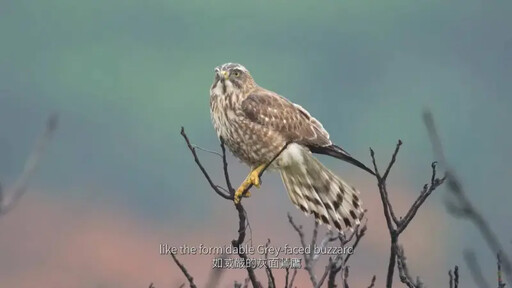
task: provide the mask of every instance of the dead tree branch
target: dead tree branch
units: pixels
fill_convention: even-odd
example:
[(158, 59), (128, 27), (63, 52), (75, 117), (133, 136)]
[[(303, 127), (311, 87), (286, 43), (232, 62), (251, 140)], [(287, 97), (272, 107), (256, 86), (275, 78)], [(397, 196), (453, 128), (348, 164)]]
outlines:
[(469, 250), (466, 250), (463, 252), (464, 260), (470, 272), (470, 274), (473, 280), (477, 285), (478, 287), (483, 288), (487, 288), (491, 287), (489, 285), (483, 276), (480, 266), (477, 261), (473, 251)]
[[(389, 198), (386, 182), (390, 172), (396, 160), (402, 141), (399, 140), (392, 155), (392, 157), (383, 175), (380, 174), (378, 167), (376, 163), (375, 152), (370, 147), (370, 152), (380, 195), (387, 226), (391, 240), (390, 251), (386, 282), (386, 287), (391, 288), (398, 254), (399, 247), (398, 240), (400, 235), (409, 225), (419, 209), (430, 195), (445, 181), (446, 177), (437, 178), (436, 173), (436, 162), (432, 162), (432, 174), (430, 178), (429, 184), (425, 184), (420, 194), (409, 209), (404, 217), (399, 219), (397, 218)], [(414, 282), (403, 282), (408, 279), (405, 277), (400, 277), (401, 281), (408, 286)], [(415, 288), (419, 286), (411, 286)]]
[[(275, 279), (271, 268), (269, 267), (268, 262), (268, 250), (266, 249), (265, 252), (265, 268), (268, 280), (268, 287), (270, 288), (274, 288), (276, 287), (275, 283)], [(268, 248), (270, 244), (270, 240), (269, 238), (266, 244), (266, 248), (267, 248)]]
[(185, 266), (179, 261), (174, 253), (171, 253), (171, 255), (173, 259), (176, 264), (180, 269), (187, 279), (189, 283), (190, 288), (197, 288), (197, 287), (194, 282), (193, 278), (189, 273)]
[[(362, 227), (359, 223), (347, 238), (344, 233), (339, 233), (338, 237), (333, 236), (331, 231), (329, 231), (320, 246), (324, 248), (327, 243), (339, 240), (340, 242), (340, 247), (343, 248), (355, 238), (351, 252), (345, 256), (343, 254), (339, 254), (335, 257), (330, 257), (329, 260), (321, 277), (313, 287), (320, 288), (328, 277), (329, 275), (328, 287), (335, 287), (335, 276), (345, 267), (348, 260), (353, 253), (361, 238), (365, 235), (366, 229), (366, 222)], [(316, 279), (313, 269), (314, 265), (317, 260), (319, 255), (304, 255), (306, 263), (308, 260), (311, 264), (310, 268), (311, 272), (308, 271), (310, 278)], [(302, 231), (302, 226), (297, 226), (289, 216), (290, 222), (294, 228), (299, 233), (299, 237), (304, 238)], [(300, 243), (306, 243), (302, 239)], [(315, 229), (318, 227), (316, 224)]]
[[(364, 236), (367, 230), (366, 222), (362, 225), (357, 225), (351, 235), (347, 238), (343, 235), (339, 237), (341, 247), (345, 247), (355, 237), (355, 239), (352, 245), (352, 252), (343, 257), (341, 254), (336, 257), (329, 268), (324, 271), (324, 276), (328, 269), (329, 278), (328, 279), (328, 287), (332, 287), (332, 288), (336, 287), (335, 282), (336, 275), (340, 272), (347, 267), (347, 263), (351, 256), (354, 252), (361, 240)], [(347, 281), (344, 277), (344, 286)], [(346, 273), (348, 278), (348, 271), (344, 271)], [(346, 285), (348, 286), (348, 282)]]
[[(314, 259), (314, 245), (316, 245), (316, 241), (318, 230), (319, 223), (315, 221), (313, 233), (310, 246), (311, 250), (311, 253), (303, 255), (304, 259), (305, 266), (304, 268), (307, 272), (310, 278), (311, 284), (312, 282), (313, 287), (317, 287), (317, 281), (316, 276), (314, 272), (314, 266), (316, 262), (316, 259)], [(289, 222), (294, 229), (298, 234), (301, 245), (305, 248), (307, 247), (302, 225), (296, 225), (290, 213), (288, 213), (288, 218)]]
[(348, 280), (349, 274), (349, 266), (346, 266), (344, 270), (343, 277), (343, 288), (349, 288)]
[(454, 288), (458, 288), (459, 282), (459, 276), (458, 267), (457, 264), (454, 268)]
[(458, 288), (459, 280), (459, 276), (458, 267), (457, 264), (454, 268), (453, 273), (452, 275), (452, 270), (450, 269), (448, 273), (449, 277), (449, 288)]
[(375, 274), (372, 278), (370, 285), (369, 284), (368, 288), (373, 288), (375, 285), (376, 280), (376, 276)]
[(483, 237), (491, 251), (494, 255), (501, 253), (501, 259), (503, 266), (503, 270), (510, 284), (512, 281), (512, 264), (508, 255), (501, 251), (504, 251), (502, 246), (498, 239), (486, 220), (476, 208), (468, 197), (461, 183), (457, 177), (455, 172), (447, 162), (438, 132), (434, 122), (433, 116), (430, 111), (425, 111), (423, 116), (433, 148), (434, 153), (443, 167), (446, 171), (446, 176), (448, 184), (448, 188), (451, 196), (453, 196), (453, 201), (448, 201), (445, 203), (449, 213), (458, 218), (469, 220), (477, 229)]
[(288, 285), (289, 288), (293, 288), (294, 281), (298, 271), (295, 267), (291, 280), (290, 281), (289, 287)]
[(502, 267), (501, 253), (497, 253), (497, 276), (498, 288), (503, 288), (507, 285), (503, 282), (502, 275)]
[(47, 121), (45, 129), (42, 134), (37, 140), (34, 148), (25, 163), (23, 171), (13, 185), (13, 186), (3, 191), (0, 184), (0, 216), (6, 214), (13, 209), (20, 199), (26, 193), (29, 181), (36, 170), (41, 157), (43, 155), (47, 145), (57, 128), (58, 122), (58, 114), (52, 114)]
[[(182, 127), (180, 132), (186, 143), (188, 148), (192, 154), (195, 162), (203, 174), (212, 189), (220, 196), (225, 199), (230, 200), (234, 199), (235, 190), (232, 185), (230, 180), (226, 155), (226, 151), (223, 139), (220, 139), (221, 145), (223, 169), (225, 180), (227, 188), (222, 188), (224, 187), (215, 184), (200, 161), (196, 151), (196, 147), (192, 145), (183, 127)], [(243, 259), (246, 264), (248, 258), (244, 250), (239, 248), (243, 245), (246, 236), (247, 218), (245, 210), (240, 201), (239, 203), (234, 204), (239, 218), (238, 233), (238, 237), (232, 240), (231, 243), (233, 247), (237, 247), (239, 257)], [(253, 267), (250, 265), (245, 265), (250, 281), (254, 288), (257, 288), (262, 286), (257, 279)], [(288, 145), (287, 143), (271, 160), (261, 171), (259, 174), (260, 177), (273, 162), (286, 148)], [(254, 185), (250, 184), (243, 193), (244, 194)]]
[(406, 258), (404, 252), (403, 247), (399, 245), (397, 248), (397, 265), (401, 282), (405, 284), (410, 288), (418, 288), (423, 287), (422, 283), (418, 280), (420, 279), (418, 277), (415, 282), (411, 276), (406, 262)]

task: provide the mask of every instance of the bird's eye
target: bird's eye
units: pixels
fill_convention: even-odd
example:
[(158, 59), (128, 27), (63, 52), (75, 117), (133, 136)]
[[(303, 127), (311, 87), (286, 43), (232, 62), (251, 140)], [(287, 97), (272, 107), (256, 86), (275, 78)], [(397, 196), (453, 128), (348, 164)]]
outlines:
[(240, 75), (240, 71), (236, 70), (232, 72), (234, 73), (232, 74), (236, 77), (239, 77)]

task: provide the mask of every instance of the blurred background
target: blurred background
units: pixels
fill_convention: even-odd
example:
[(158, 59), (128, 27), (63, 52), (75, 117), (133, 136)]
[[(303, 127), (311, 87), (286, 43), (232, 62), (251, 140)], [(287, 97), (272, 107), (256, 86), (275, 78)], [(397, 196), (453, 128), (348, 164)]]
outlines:
[[(363, 162), (370, 164), (368, 148), (373, 146), (382, 165), (387, 164), (398, 138), (405, 142), (390, 180), (390, 195), (400, 214), (406, 210), (430, 178), (430, 163), (435, 160), (420, 116), (425, 107), (433, 110), (447, 154), (473, 200), (489, 220), (508, 252), (512, 251), (510, 223), (512, 142), (510, 126), (512, 119), (512, 3), (508, 1), (402, 1), (232, 1), (135, 1), (1, 0), (0, 9), (0, 181), (5, 187), (14, 182), (49, 113), (60, 113), (60, 125), (25, 196), (13, 211), (0, 219), (0, 287), (146, 287), (153, 281), (156, 287), (177, 287), (185, 280), (169, 256), (158, 256), (158, 244), (227, 245), (236, 234), (237, 215), (231, 204), (214, 194), (200, 174), (178, 131), (184, 125), (193, 143), (209, 149), (220, 150), (209, 116), (209, 88), (213, 80), (213, 67), (226, 62), (240, 62), (248, 68), (261, 86), (275, 91), (306, 108), (324, 124), (334, 141)], [(428, 200), (402, 238), (412, 275), (419, 275), (430, 288), (448, 284), (447, 269), (459, 263), (464, 288), (473, 285), (461, 256), (464, 249), (474, 250), (488, 280), (495, 281), (495, 260), (471, 225), (452, 218), (443, 207), (446, 189), (442, 187)], [(322, 157), (327, 165), (362, 191), (362, 198), (369, 213), (368, 234), (351, 261), (351, 282), (356, 286), (368, 285), (373, 274), (377, 274), (377, 286), (383, 286), (388, 257), (389, 242), (375, 180), (350, 165)], [(270, 237), (276, 247), (283, 243), (300, 244), (287, 220), (286, 213), (290, 210), (296, 221), (310, 227), (314, 221), (294, 209), (277, 174), (266, 174), (263, 185), (246, 203), (254, 244), (263, 244)], [(206, 256), (180, 256), (200, 285), (205, 284), (212, 259)], [(215, 180), (222, 184), (221, 162), (218, 157), (204, 152), (199, 154)], [(233, 183), (242, 181), (249, 169), (230, 156)], [(226, 271), (222, 280), (224, 287), (245, 278), (245, 271)], [(308, 280), (302, 271), (296, 283)]]

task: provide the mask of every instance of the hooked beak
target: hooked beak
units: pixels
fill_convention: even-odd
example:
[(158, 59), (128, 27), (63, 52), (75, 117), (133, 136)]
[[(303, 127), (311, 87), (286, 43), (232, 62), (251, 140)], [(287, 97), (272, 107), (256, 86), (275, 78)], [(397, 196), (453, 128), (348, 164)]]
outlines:
[(227, 71), (223, 70), (219, 72), (220, 73), (218, 74), (226, 80), (228, 79), (229, 75)]

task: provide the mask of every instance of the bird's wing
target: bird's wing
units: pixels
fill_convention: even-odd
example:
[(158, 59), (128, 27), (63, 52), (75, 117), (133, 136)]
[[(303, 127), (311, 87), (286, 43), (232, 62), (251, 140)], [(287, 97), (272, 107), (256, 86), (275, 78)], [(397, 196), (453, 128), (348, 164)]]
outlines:
[(309, 114), (304, 108), (273, 92), (260, 88), (251, 93), (242, 103), (242, 110), (248, 119), (263, 126), (279, 132), (289, 140), (300, 144), (316, 146), (327, 146), (332, 144), (329, 138), (329, 135), (320, 122)]

